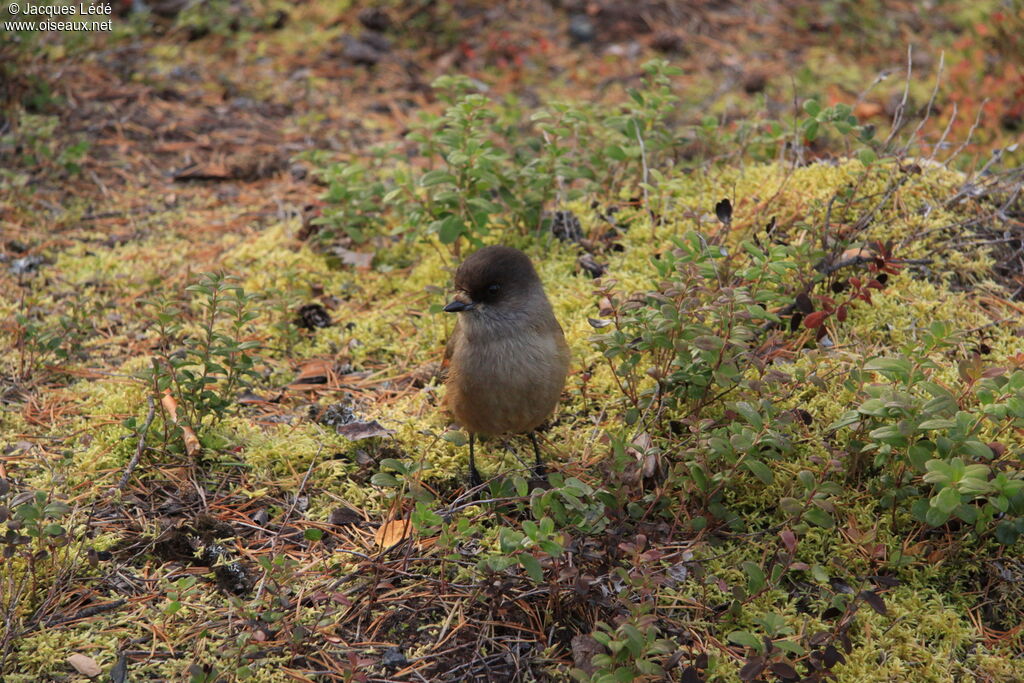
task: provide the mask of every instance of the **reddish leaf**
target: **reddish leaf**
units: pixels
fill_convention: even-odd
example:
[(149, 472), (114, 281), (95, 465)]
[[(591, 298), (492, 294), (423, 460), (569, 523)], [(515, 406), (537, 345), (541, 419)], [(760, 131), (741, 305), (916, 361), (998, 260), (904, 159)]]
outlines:
[(794, 553), (797, 547), (797, 538), (793, 531), (785, 529), (778, 533), (784, 546), (789, 553)]
[(824, 649), (823, 659), (825, 667), (830, 669), (838, 663), (845, 663), (845, 658), (843, 655), (835, 646), (830, 644)]
[(787, 662), (781, 661), (777, 661), (770, 665), (771, 671), (784, 680), (797, 680), (800, 676), (794, 667)]
[(703, 682), (696, 668), (691, 666), (686, 668), (681, 675), (680, 679), (681, 683), (703, 683)]
[(758, 656), (751, 659), (742, 667), (739, 673), (740, 680), (745, 681), (751, 681), (759, 677), (765, 667), (765, 661), (763, 657)]
[(867, 590), (863, 590), (857, 595), (875, 611), (882, 616), (887, 616), (887, 610), (883, 600), (877, 593)]
[(815, 311), (805, 317), (804, 324), (807, 328), (816, 329), (820, 327), (828, 314), (823, 311)]
[(837, 309), (836, 314), (837, 320), (844, 323), (847, 318), (847, 309), (846, 305), (842, 305)]

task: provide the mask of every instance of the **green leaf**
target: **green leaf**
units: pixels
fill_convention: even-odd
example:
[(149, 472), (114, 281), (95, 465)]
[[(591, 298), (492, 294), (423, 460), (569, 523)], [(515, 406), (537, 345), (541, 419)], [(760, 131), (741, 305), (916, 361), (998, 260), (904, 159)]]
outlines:
[(775, 480), (771, 469), (761, 461), (753, 459), (748, 459), (743, 462), (747, 469), (751, 471), (756, 477), (766, 484), (771, 484)]
[(756, 650), (757, 652), (761, 652), (763, 648), (763, 644), (761, 640), (752, 634), (746, 631), (734, 631), (729, 634), (728, 639), (731, 642)]
[(931, 507), (940, 511), (947, 517), (961, 504), (961, 498), (959, 492), (951, 486), (947, 486), (941, 490), (938, 494), (930, 499), (929, 503)]
[(455, 178), (452, 174), (445, 170), (433, 170), (424, 174), (420, 179), (420, 185), (423, 187), (429, 187), (443, 183), (455, 183)]
[(812, 120), (805, 126), (804, 135), (807, 141), (811, 142), (815, 140), (817, 136), (819, 129), (819, 124), (817, 120)]
[(813, 99), (809, 99), (804, 103), (803, 108), (806, 113), (812, 117), (816, 117), (820, 113), (821, 109), (820, 103)]
[(1017, 542), (1018, 538), (1020, 537), (1020, 533), (1012, 522), (1007, 521), (1003, 521), (996, 527), (995, 534), (995, 538), (1000, 544), (1007, 545), (1011, 545)]
[(936, 507), (928, 507), (927, 511), (925, 514), (925, 522), (932, 527), (937, 527), (945, 524), (949, 517), (949, 513), (944, 512)]
[(466, 445), (469, 442), (466, 436), (463, 432), (456, 430), (449, 430), (442, 435), (442, 439), (451, 443), (459, 447)]
[(308, 528), (304, 530), (304, 539), (312, 541), (320, 541), (323, 537), (324, 533), (322, 529), (317, 528)]
[(383, 458), (379, 464), (381, 468), (390, 468), (402, 474), (408, 474), (408, 470), (405, 464), (398, 460), (393, 458)]
[(741, 567), (748, 579), (748, 593), (755, 594), (765, 587), (766, 581), (764, 573), (760, 566), (753, 562), (746, 561), (741, 564)]
[(821, 509), (816, 507), (811, 507), (805, 512), (804, 517), (807, 521), (817, 526), (827, 529), (833, 528), (835, 524), (834, 520), (828, 513)]
[(970, 440), (964, 442), (961, 446), (961, 450), (967, 454), (977, 458), (981, 458), (987, 460), (991, 460), (994, 456), (993, 451), (985, 444), (976, 440)]
[(737, 402), (735, 405), (735, 409), (739, 412), (748, 423), (756, 429), (760, 430), (763, 425), (763, 418), (752, 405), (746, 402)]
[(521, 476), (517, 475), (512, 478), (512, 482), (518, 496), (525, 497), (529, 494), (529, 485), (527, 480)]
[(371, 484), (382, 487), (395, 487), (400, 486), (399, 480), (389, 473), (378, 472), (371, 477)]
[(628, 157), (621, 147), (617, 145), (609, 145), (604, 148), (604, 154), (611, 159), (615, 161), (625, 161)]
[(798, 517), (804, 511), (804, 504), (795, 498), (791, 497), (784, 497), (779, 500), (779, 508), (787, 515), (791, 517)]
[(956, 423), (952, 420), (938, 418), (934, 419), (925, 420), (918, 424), (918, 429), (922, 430), (941, 429), (950, 429), (956, 426)]
[(465, 232), (465, 226), (461, 218), (455, 215), (450, 215), (442, 220), (438, 228), (438, 236), (440, 241), (444, 244), (451, 244), (457, 241), (460, 236)]
[(543, 573), (540, 565), (537, 559), (532, 555), (528, 553), (520, 553), (517, 557), (519, 563), (526, 571), (535, 582), (539, 583), (543, 581)]

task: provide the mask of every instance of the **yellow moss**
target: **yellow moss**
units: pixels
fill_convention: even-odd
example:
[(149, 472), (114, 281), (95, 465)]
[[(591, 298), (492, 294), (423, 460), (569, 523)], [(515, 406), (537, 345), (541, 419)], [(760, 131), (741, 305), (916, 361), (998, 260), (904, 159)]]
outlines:
[[(181, 287), (185, 270), (200, 271), (207, 261), (192, 261), (205, 247), (218, 255), (218, 266), (238, 275), (246, 291), (260, 294), (252, 334), (270, 339), (263, 353), (273, 386), (285, 384), (305, 358), (328, 357), (398, 385), (410, 371), (439, 358), (455, 318), (429, 309), (443, 303), (456, 261), (439, 245), (414, 242), (379, 249), (375, 268), (365, 272), (337, 266), (293, 236), (299, 225), (292, 220), (245, 234), (219, 236), (208, 246), (169, 230), (111, 251), (74, 244), (57, 256), (53, 269), (74, 286), (97, 280), (124, 294), (146, 288), (167, 292), (163, 277)], [(800, 469), (820, 471), (833, 442), (821, 432), (859, 400), (842, 382), (867, 358), (917, 346), (931, 321), (946, 320), (959, 330), (985, 327), (993, 318), (978, 298), (996, 287), (984, 281), (993, 261), (982, 248), (945, 249), (951, 226), (971, 212), (969, 207), (942, 208), (943, 200), (964, 181), (960, 174), (922, 162), (922, 173), (909, 177), (855, 242), (896, 239), (898, 257), (932, 259), (925, 278), (919, 269), (906, 268), (868, 303), (852, 306), (847, 321), (831, 330), (834, 346), (805, 348), (776, 366), (796, 378), (779, 409), (803, 408), (815, 417), (804, 438), (796, 431), (793, 453), (770, 463), (776, 479), (772, 485), (729, 489), (724, 494), (756, 528), (783, 522), (782, 516), (766, 521), (780, 496), (799, 495), (795, 478)], [(362, 418), (377, 420), (394, 434), (381, 439), (352, 443), (295, 410), (290, 423), (258, 424), (244, 411), (225, 420), (212, 434), (227, 438), (238, 451), (204, 453), (203, 465), (213, 471), (240, 459), (248, 469), (243, 486), (229, 493), (256, 498), (268, 492), (295, 491), (311, 463), (310, 488), (323, 493), (311, 498), (306, 518), (323, 521), (342, 502), (383, 520), (397, 491), (370, 485), (354, 459), (360, 449), (376, 457), (398, 457), (425, 468), (416, 476), (432, 482), (463, 478), (469, 451), (441, 438), (451, 421), (441, 408), (444, 387), (430, 383), (354, 407)], [(847, 227), (876, 204), (902, 172), (885, 162), (867, 169), (856, 160), (794, 168), (765, 163), (669, 178), (659, 190), (657, 222), (641, 208), (622, 209), (616, 219), (629, 228), (621, 236), (623, 251), (600, 254), (620, 296), (651, 290), (658, 280), (649, 260), (669, 247), (671, 238), (696, 230), (712, 236), (722, 229), (712, 211), (716, 200), (730, 196), (735, 206), (733, 228), (719, 240), (732, 254), (776, 214), (791, 243), (818, 244), (829, 201), (847, 185), (867, 199), (851, 207), (836, 199), (832, 214), (832, 231)], [(1018, 662), (975, 648), (979, 637), (966, 614), (967, 603), (935, 592), (946, 567), (917, 561), (900, 569), (907, 585), (886, 593), (887, 619), (862, 607), (854, 634), (857, 646), (839, 672), (841, 681), (949, 680), (970, 665), (1008, 681), (1020, 676)], [(586, 319), (599, 317), (595, 282), (574, 268), (578, 250), (549, 238), (528, 242), (514, 239), (535, 261), (573, 353), (573, 370), (556, 424), (546, 433), (545, 455), (565, 471), (600, 486), (596, 464), (608, 453), (602, 433), (634, 433), (619, 420), (620, 393), (605, 360), (590, 339), (596, 333)], [(77, 486), (93, 479), (100, 486), (113, 482), (136, 449), (136, 438), (118, 422), (126, 416), (144, 418), (148, 387), (124, 377), (109, 376), (74, 383), (69, 390), (79, 415), (74, 421), (68, 484)], [(165, 630), (172, 642), (182, 642), (195, 620), (221, 618), (226, 599), (205, 586), (180, 614), (166, 617), (158, 600), (144, 619), (135, 618), (102, 636), (87, 635), (86, 628), (37, 633), (24, 640), (17, 656), (28, 680), (56, 674), (69, 651), (83, 651), (109, 667), (120, 639), (144, 634), (146, 619)], [(800, 534), (797, 559), (839, 576), (876, 570), (856, 542), (835, 531), (810, 526)], [(837, 499), (837, 522), (851, 517), (891, 552), (900, 546), (910, 522), (903, 515), (879, 517), (871, 499)], [(731, 627), (757, 630), (758, 611), (780, 613), (794, 630), (831, 627), (797, 612), (788, 595), (774, 589), (756, 598)], [(529, 441), (514, 437), (508, 449), (499, 438), (479, 445), (479, 468), (487, 475), (512, 472), (532, 463)], [(333, 327), (296, 334), (286, 328), (298, 305), (311, 302), (314, 284), (338, 298)], [(708, 574), (742, 587), (747, 582), (738, 562), (750, 556), (750, 542), (713, 547), (702, 561)], [(984, 328), (990, 363), (1001, 363), (1019, 351), (1019, 330), (1009, 324)], [(184, 645), (199, 659), (231, 665), (225, 647), (234, 634), (215, 633)], [(715, 584), (688, 582), (662, 594), (666, 599), (732, 599)], [(585, 201), (570, 206), (592, 238), (608, 228), (605, 220)], [(150, 348), (158, 344), (146, 310), (125, 310), (130, 335), (141, 329)], [(181, 660), (146, 664), (146, 676), (175, 680), (184, 674)], [(360, 569), (350, 555), (338, 554), (317, 562), (317, 567), (345, 573)], [(728, 658), (716, 658), (710, 680), (738, 680), (738, 665)], [(22, 415), (4, 408), (5, 435), (33, 431)], [(936, 380), (956, 383), (956, 365), (938, 351)], [(127, 358), (115, 374), (132, 375), (150, 365), (147, 353)], [(497, 529), (488, 525), (479, 536), (482, 552), (498, 551)], [(278, 680), (271, 658), (255, 667), (257, 680)], [(190, 207), (156, 216), (153, 221), (191, 220)], [(587, 389), (591, 412), (584, 411), (581, 370), (593, 371)], [(953, 277), (976, 285), (970, 291), (952, 291)], [(108, 548), (117, 540), (108, 535), (92, 540), (93, 547)], [(351, 398), (343, 389), (321, 402), (343, 402)], [(0, 301), (0, 315), (18, 311), (11, 301)], [(459, 568), (460, 578), (476, 578), (474, 568)], [(476, 520), (484, 511), (470, 508), (460, 513)], [(48, 293), (38, 303), (52, 306), (60, 303)], [(232, 210), (224, 208), (214, 217), (230, 219)], [(720, 415), (724, 407), (716, 404), (707, 415)], [(806, 381), (813, 373), (824, 385)], [(50, 476), (40, 467), (39, 483)], [(14, 365), (6, 353), (4, 371)]]

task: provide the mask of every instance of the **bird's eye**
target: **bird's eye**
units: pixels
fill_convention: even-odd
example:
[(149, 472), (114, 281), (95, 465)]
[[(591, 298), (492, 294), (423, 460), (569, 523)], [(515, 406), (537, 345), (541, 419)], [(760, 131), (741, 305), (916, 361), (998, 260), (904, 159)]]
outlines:
[(487, 290), (490, 295), (494, 295), (498, 294), (501, 288), (499, 284), (492, 284), (488, 286)]

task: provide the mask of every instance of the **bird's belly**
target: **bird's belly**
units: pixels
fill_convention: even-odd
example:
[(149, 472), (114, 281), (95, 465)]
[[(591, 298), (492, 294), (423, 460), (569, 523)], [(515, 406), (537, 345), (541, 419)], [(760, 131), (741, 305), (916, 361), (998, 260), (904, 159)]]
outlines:
[(538, 336), (530, 340), (510, 338), (475, 347), (472, 354), (460, 353), (458, 358), (453, 358), (453, 367), (459, 368), (450, 379), (447, 402), (458, 423), (471, 432), (492, 435), (508, 432), (527, 432), (535, 428), (552, 413), (560, 397), (567, 371), (568, 357), (559, 348), (555, 339)]

